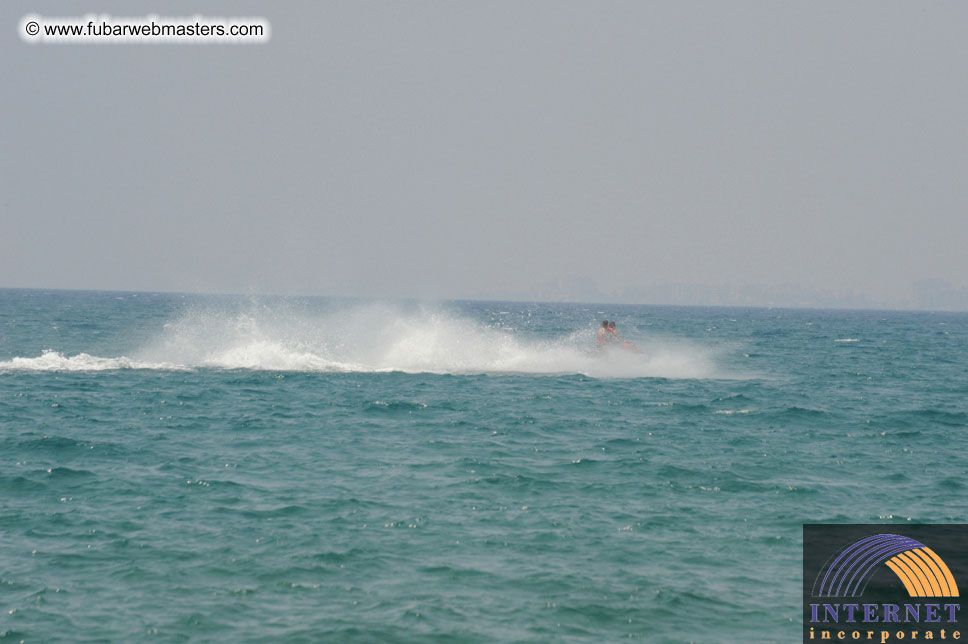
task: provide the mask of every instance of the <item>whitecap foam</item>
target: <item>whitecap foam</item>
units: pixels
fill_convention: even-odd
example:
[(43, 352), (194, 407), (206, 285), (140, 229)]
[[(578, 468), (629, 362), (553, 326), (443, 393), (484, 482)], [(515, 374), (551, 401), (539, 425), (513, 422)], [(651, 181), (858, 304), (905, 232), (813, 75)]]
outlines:
[(861, 340), (858, 338), (844, 338), (840, 339), (835, 339), (834, 342), (843, 343), (853, 343), (858, 342)]
[(150, 363), (132, 359), (125, 356), (113, 358), (105, 358), (82, 353), (69, 357), (59, 352), (51, 350), (44, 350), (41, 356), (32, 358), (22, 357), (16, 357), (7, 361), (0, 361), (0, 371), (99, 371), (129, 369), (154, 369), (175, 370), (183, 367), (168, 363)]

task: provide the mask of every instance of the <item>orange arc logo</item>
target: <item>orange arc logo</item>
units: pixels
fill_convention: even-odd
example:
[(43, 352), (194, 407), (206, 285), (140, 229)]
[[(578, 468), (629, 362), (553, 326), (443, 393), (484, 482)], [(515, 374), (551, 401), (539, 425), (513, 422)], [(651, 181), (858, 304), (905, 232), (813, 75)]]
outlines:
[(921, 547), (900, 553), (885, 562), (901, 581), (911, 597), (959, 597), (959, 592), (956, 583), (948, 567), (934, 551), (927, 547)]

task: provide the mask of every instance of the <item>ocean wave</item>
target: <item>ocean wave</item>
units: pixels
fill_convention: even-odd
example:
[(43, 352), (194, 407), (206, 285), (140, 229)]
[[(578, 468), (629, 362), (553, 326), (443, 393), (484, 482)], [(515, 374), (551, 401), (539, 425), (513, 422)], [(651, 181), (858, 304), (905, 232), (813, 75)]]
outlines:
[(160, 335), (130, 356), (100, 357), (82, 353), (71, 356), (50, 349), (37, 357), (18, 357), (0, 363), (0, 371), (97, 371), (131, 369), (180, 370), (205, 368), (321, 372), (476, 374), (579, 374), (599, 378), (629, 378), (650, 377), (686, 379), (721, 377), (710, 351), (682, 343), (651, 341), (646, 338), (631, 338), (643, 349), (641, 354), (623, 350), (593, 351), (596, 330), (591, 326), (551, 339), (535, 338), (505, 327), (492, 326), (433, 307), (408, 308), (386, 304), (372, 304), (320, 314), (254, 305), (244, 310), (207, 309), (190, 311), (164, 325)]

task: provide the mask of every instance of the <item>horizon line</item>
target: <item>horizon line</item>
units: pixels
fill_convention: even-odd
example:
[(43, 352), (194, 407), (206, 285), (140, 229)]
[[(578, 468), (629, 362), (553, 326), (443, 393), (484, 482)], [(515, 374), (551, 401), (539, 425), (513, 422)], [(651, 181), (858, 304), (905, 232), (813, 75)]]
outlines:
[(498, 299), (467, 297), (372, 296), (334, 295), (229, 291), (192, 291), (140, 290), (109, 288), (20, 287), (16, 286), (0, 286), (0, 291), (50, 291), (70, 293), (111, 293), (182, 296), (261, 297), (324, 299), (340, 299), (368, 301), (390, 300), (420, 302), (461, 302), (539, 304), (561, 304), (595, 306), (630, 306), (703, 309), (821, 311), (894, 312), (958, 314), (968, 314), (968, 309), (925, 309), (910, 307), (837, 307), (805, 305), (801, 306), (789, 305), (779, 306), (748, 304), (684, 304), (678, 303), (583, 301), (556, 299)]

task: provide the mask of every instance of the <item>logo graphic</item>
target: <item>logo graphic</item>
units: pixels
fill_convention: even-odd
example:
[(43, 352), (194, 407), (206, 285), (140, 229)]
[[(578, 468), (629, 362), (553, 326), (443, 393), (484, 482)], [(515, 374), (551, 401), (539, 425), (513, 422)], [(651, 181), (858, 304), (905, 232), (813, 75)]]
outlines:
[(868, 581), (879, 565), (884, 564), (894, 572), (903, 584), (910, 597), (959, 597), (957, 585), (947, 565), (933, 550), (916, 540), (896, 534), (877, 534), (859, 540), (845, 547), (818, 576), (814, 586), (813, 596), (826, 597), (861, 596)]
[(959, 581), (968, 579), (968, 525), (923, 525), (919, 524), (895, 525), (848, 524), (840, 525), (804, 524), (803, 532), (803, 642), (821, 641), (906, 642), (961, 640)]

